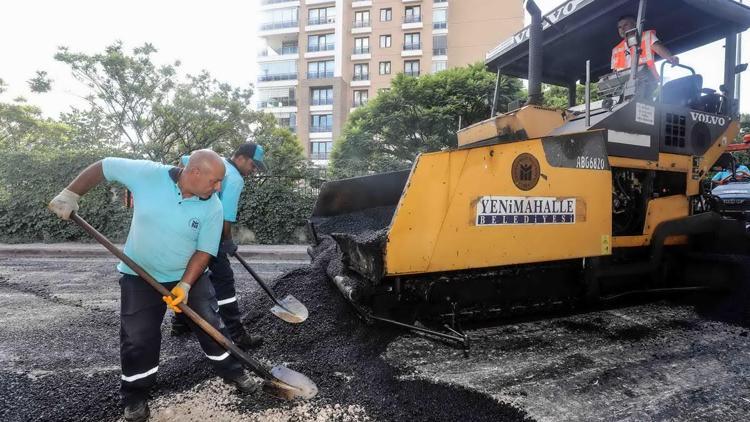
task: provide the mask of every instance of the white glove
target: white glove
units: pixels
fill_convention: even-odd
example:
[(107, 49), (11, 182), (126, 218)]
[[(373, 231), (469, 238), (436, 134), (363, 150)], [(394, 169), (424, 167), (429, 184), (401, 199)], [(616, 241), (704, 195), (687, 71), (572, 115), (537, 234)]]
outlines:
[(48, 208), (52, 211), (59, 217), (64, 220), (69, 220), (71, 212), (79, 210), (78, 200), (81, 196), (67, 189), (64, 189), (49, 203)]

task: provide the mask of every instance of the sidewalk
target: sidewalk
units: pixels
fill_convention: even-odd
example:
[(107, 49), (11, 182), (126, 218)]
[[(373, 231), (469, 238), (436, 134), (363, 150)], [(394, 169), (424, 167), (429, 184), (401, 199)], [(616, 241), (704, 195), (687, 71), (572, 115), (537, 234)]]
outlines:
[[(61, 257), (98, 257), (113, 256), (102, 245), (91, 243), (57, 243), (47, 244), (41, 243), (19, 244), (0, 244), (0, 256), (38, 256)], [(239, 245), (239, 254), (247, 259), (260, 260), (304, 261), (309, 262), (309, 257), (306, 251), (308, 245)], [(123, 249), (121, 243), (118, 248)]]

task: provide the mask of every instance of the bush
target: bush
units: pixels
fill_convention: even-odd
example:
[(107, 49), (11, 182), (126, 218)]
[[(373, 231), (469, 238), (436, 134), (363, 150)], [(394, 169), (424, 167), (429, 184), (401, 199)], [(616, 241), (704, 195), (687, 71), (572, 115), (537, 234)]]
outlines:
[[(87, 166), (102, 158), (102, 154), (76, 152), (16, 152), (2, 151), (3, 159), (0, 163), (0, 242), (28, 242), (41, 241), (46, 242), (90, 240), (89, 236), (74, 223), (61, 220), (46, 208), (48, 202)], [(80, 200), (80, 215), (112, 241), (125, 241), (132, 212), (123, 204), (124, 190), (123, 186), (106, 183), (95, 188)]]

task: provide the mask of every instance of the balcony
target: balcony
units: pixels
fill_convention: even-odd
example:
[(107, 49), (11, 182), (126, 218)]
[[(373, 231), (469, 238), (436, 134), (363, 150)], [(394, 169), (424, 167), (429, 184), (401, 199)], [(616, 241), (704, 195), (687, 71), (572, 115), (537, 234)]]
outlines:
[(285, 47), (278, 51), (271, 49), (263, 49), (258, 52), (258, 62), (267, 62), (279, 60), (293, 60), (298, 58), (298, 49), (295, 45), (294, 47)]
[(354, 74), (352, 80), (355, 81), (369, 81), (369, 74), (367, 73), (363, 74)]
[(297, 79), (297, 73), (280, 73), (278, 74), (268, 74), (260, 75), (257, 79), (261, 82), (276, 81), (280, 81), (293, 80)]
[(357, 20), (353, 22), (353, 27), (356, 28), (364, 28), (372, 26), (370, 20)]
[(332, 78), (333, 76), (333, 71), (328, 71), (326, 72), (307, 72), (307, 79), (321, 79)]
[(422, 19), (421, 15), (407, 15), (403, 17), (403, 23), (413, 23), (422, 22)]
[(353, 21), (352, 34), (357, 34), (368, 33), (372, 31), (371, 25), (371, 21), (369, 20), (357, 20)]
[(403, 73), (407, 76), (417, 77), (420, 76), (420, 71), (406, 71)]
[(329, 44), (311, 44), (307, 46), (307, 52), (331, 51), (335, 50), (335, 44), (331, 43)]
[(299, 7), (301, 1), (297, 0), (261, 0), (260, 5), (261, 10), (269, 10), (285, 8), (292, 7)]
[(261, 0), (261, 5), (265, 6), (266, 5), (270, 5), (274, 4), (285, 3), (293, 1), (294, 0)]
[(366, 54), (370, 54), (370, 48), (368, 47), (354, 47), (353, 49), (353, 53), (351, 54), (357, 55)]
[(324, 98), (322, 99), (311, 99), (310, 105), (313, 106), (329, 105), (333, 105), (333, 98)]
[(258, 108), (262, 109), (271, 108), (294, 107), (297, 105), (296, 98), (273, 98), (263, 101), (258, 101)]
[(331, 24), (335, 23), (335, 16), (331, 16), (329, 17), (322, 17), (312, 18), (308, 19), (308, 25), (320, 25)]
[(411, 57), (420, 56), (423, 54), (421, 48), (421, 43), (408, 43), (403, 45), (401, 55), (403, 57)]
[(421, 43), (409, 43), (407, 44), (403, 44), (403, 49), (404, 51), (421, 50)]
[(268, 36), (273, 35), (299, 32), (299, 23), (296, 19), (292, 21), (270, 22), (262, 23), (260, 27), (259, 36)]
[(314, 133), (332, 132), (332, 126), (311, 126), (310, 129), (310, 133)]
[(433, 48), (433, 56), (447, 56), (447, 48)]
[(352, 4), (352, 8), (372, 7), (372, 1), (370, 0), (353, 0), (351, 4)]
[(433, 29), (447, 29), (447, 22), (443, 21), (441, 22), (433, 22)]

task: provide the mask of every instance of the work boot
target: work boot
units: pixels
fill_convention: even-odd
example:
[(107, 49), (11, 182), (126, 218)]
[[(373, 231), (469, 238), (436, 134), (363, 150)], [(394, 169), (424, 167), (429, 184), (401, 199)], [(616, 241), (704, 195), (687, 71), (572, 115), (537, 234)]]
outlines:
[(125, 421), (130, 422), (145, 422), (149, 418), (150, 412), (148, 405), (146, 400), (141, 400), (130, 404), (126, 405), (124, 411), (124, 417)]
[(247, 333), (244, 333), (238, 336), (234, 342), (237, 346), (244, 350), (252, 349), (258, 347), (263, 343), (263, 339), (261, 336), (257, 336), (251, 335)]
[(171, 321), (172, 323), (170, 335), (174, 337), (177, 337), (189, 334), (191, 330), (188, 324), (178, 319), (173, 316)]
[(240, 375), (234, 378), (224, 378), (224, 381), (229, 384), (233, 385), (241, 392), (247, 394), (253, 394), (260, 390), (262, 382), (260, 379), (261, 378), (253, 377), (243, 372)]

